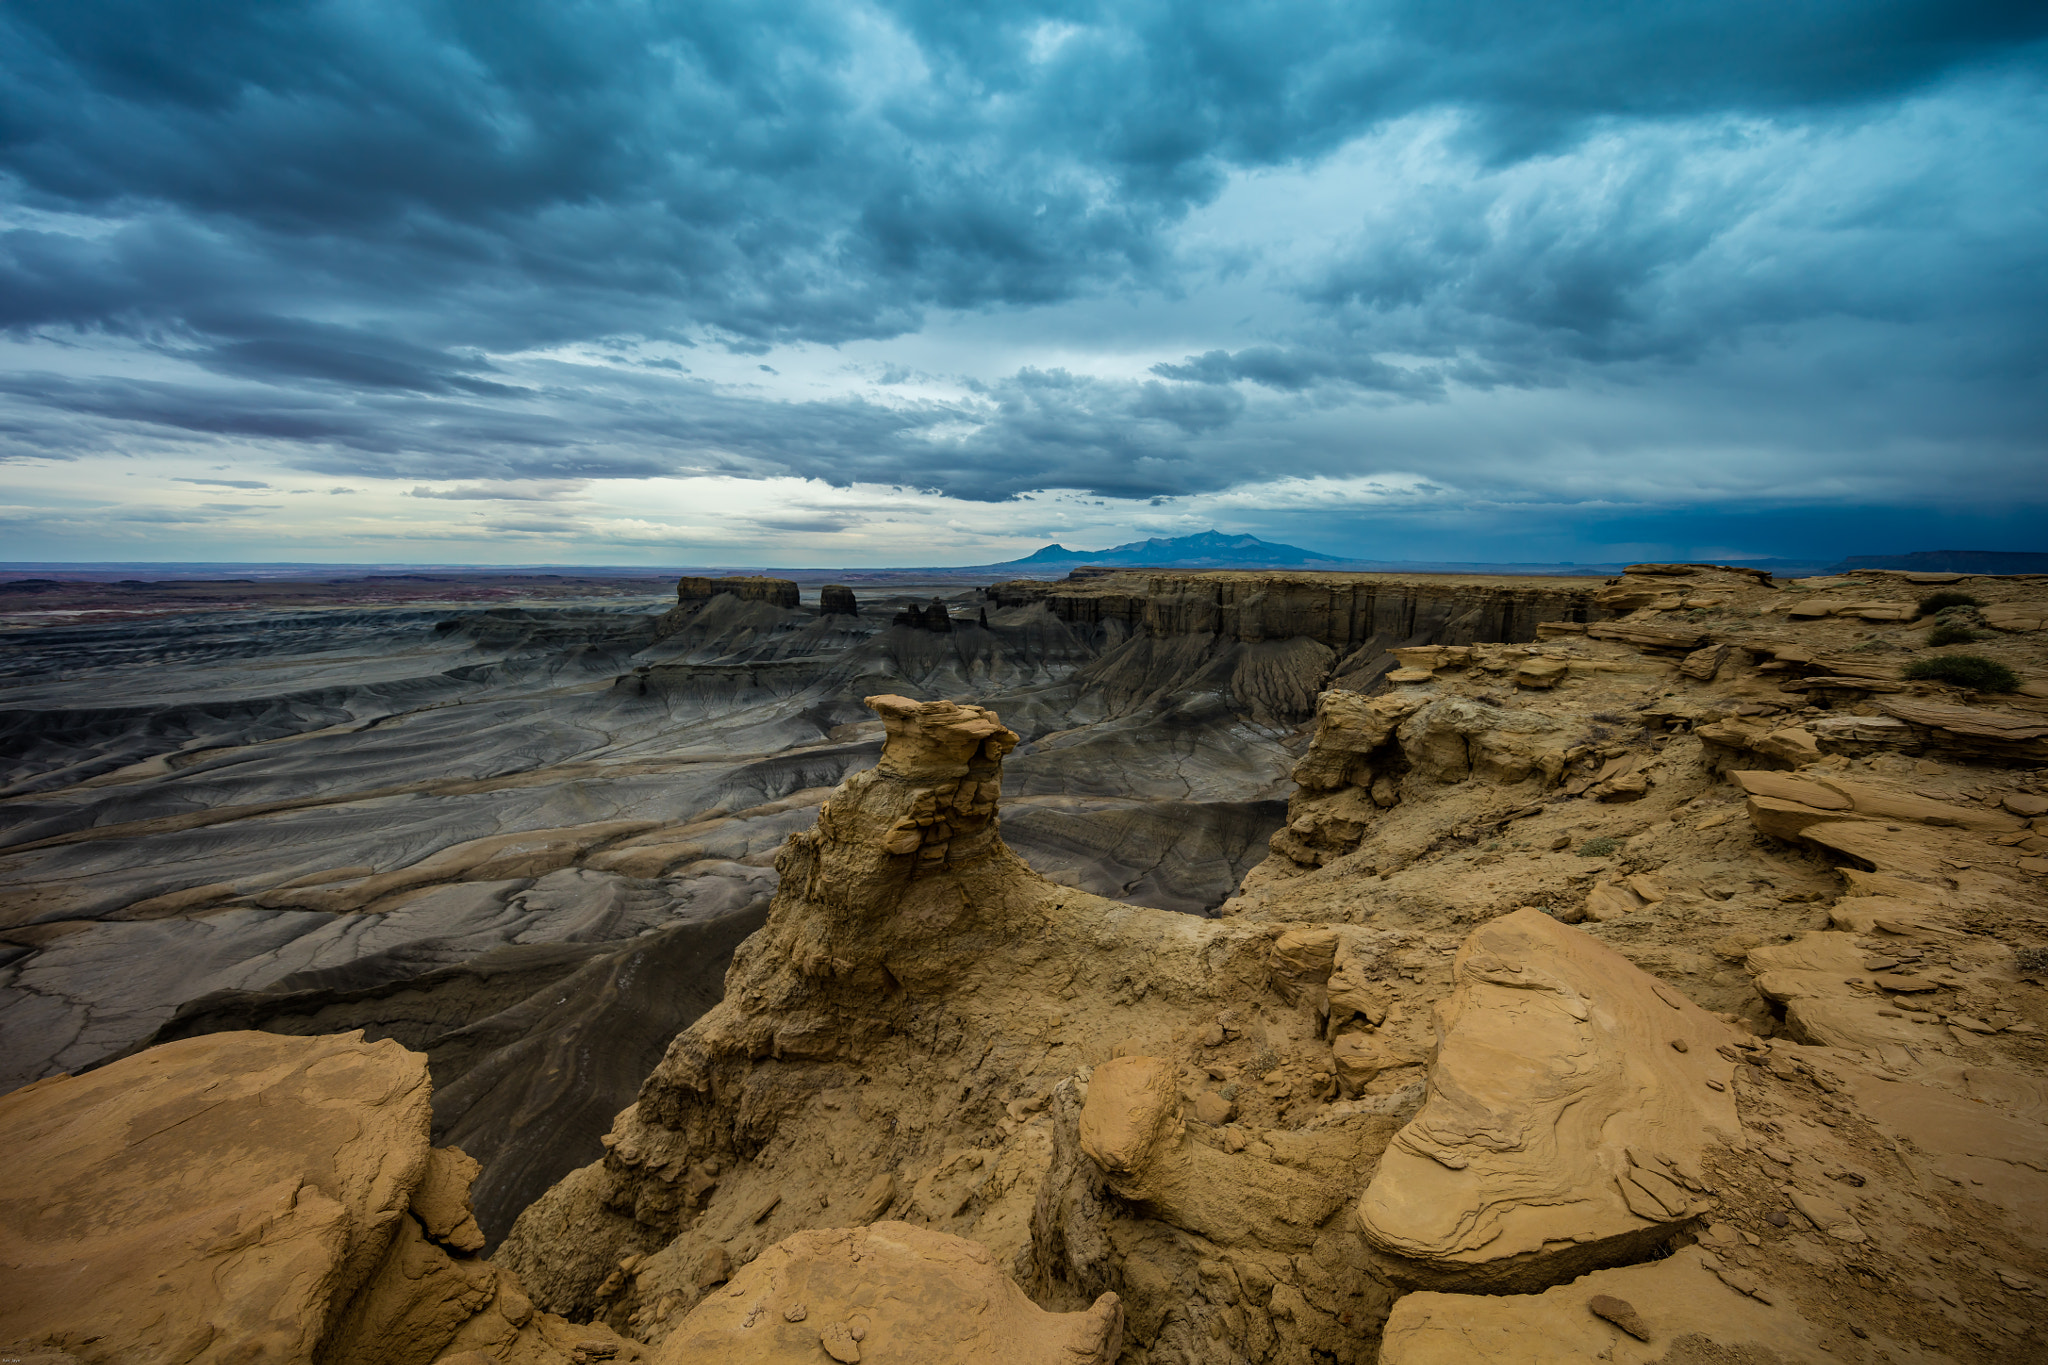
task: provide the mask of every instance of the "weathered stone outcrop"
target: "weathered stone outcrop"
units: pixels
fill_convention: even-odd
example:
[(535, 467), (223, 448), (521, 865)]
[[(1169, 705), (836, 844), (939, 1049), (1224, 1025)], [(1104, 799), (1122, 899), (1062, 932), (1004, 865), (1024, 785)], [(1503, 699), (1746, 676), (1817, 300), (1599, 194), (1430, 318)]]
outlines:
[[(1416, 688), (1405, 688), (1375, 697), (1333, 688), (1319, 698), (1317, 733), (1293, 773), (1299, 789), (1290, 801), (1288, 825), (1272, 837), (1273, 851), (1304, 867), (1316, 867), (1356, 850), (1380, 813), (1400, 803), (1406, 790), (1474, 779), (1503, 788), (1529, 782), (1539, 789), (1554, 785), (1583, 747), (1574, 752), (1557, 721), (1532, 707), (1459, 697), (1438, 698)], [(1518, 667), (1519, 652), (1459, 649), (1446, 659), (1441, 650), (1400, 650), (1403, 661), (1502, 673)], [(1587, 781), (1610, 783), (1616, 796), (1642, 793), (1640, 781), (1626, 793), (1604, 766)]]
[[(994, 821), (1000, 762), (1015, 737), (982, 708), (874, 697), (889, 734), (880, 765), (849, 778), (780, 856), (781, 886), (767, 926), (737, 954), (724, 1001), (680, 1037), (608, 1137), (605, 1162), (579, 1172), (526, 1212), (501, 1253), (546, 1305), (574, 1307), (663, 1342), (744, 1266), (793, 1233), (892, 1216), (972, 1240), (1044, 1307), (1080, 1311), (1116, 1293), (1138, 1338), (1212, 1365), (1279, 1350), (1317, 1350), (1364, 1365), (1375, 1343), (1344, 1322), (1377, 1322), (1389, 1298), (1355, 1233), (1335, 1223), (1396, 1124), (1380, 1098), (1303, 1135), (1279, 1128), (1280, 1110), (1336, 1090), (1322, 1014), (1286, 1007), (1250, 1034), (1228, 1011), (1258, 998), (1285, 1002), (1267, 968), (1274, 940), (1256, 923), (1202, 920), (1103, 901), (1039, 879), (1004, 847)], [(1096, 1120), (1117, 1106), (1119, 1070), (1150, 1066), (1134, 1099), (1147, 1141), (1119, 1166)], [(1250, 1066), (1257, 1059), (1261, 1085), (1223, 1107), (1189, 1098), (1204, 1065)], [(1154, 1249), (1126, 1259), (1105, 1240), (1129, 1234)], [(1194, 1301), (1178, 1285), (1205, 1276), (1211, 1287)]]
[(1727, 1026), (1597, 941), (1534, 910), (1521, 910), (1484, 925), (1466, 940), (1454, 964), (1455, 991), (1439, 1013), (1439, 1040), (1423, 1110), (1394, 1138), (1358, 1208), (1366, 1239), (1388, 1254), (1391, 1275), (1419, 1285), (1526, 1289), (1556, 1282), (1597, 1266), (1637, 1259), (1710, 1208), (1701, 1161), (1708, 1146), (1736, 1138), (1741, 1128), (1728, 1089), (1732, 1065), (1716, 1051), (1735, 1036)]
[(637, 1344), (536, 1313), (513, 1276), (472, 1255), (484, 1241), (467, 1204), (477, 1165), (458, 1151), (429, 1148), (429, 1087), (423, 1058), (392, 1042), (364, 1043), (359, 1034), (297, 1039), (262, 1033), (225, 1033), (160, 1046), (82, 1076), (53, 1077), (0, 1098), (0, 1126), (8, 1135), (8, 1159), (0, 1165), (0, 1343), (67, 1352), (61, 1359), (118, 1365), (157, 1361), (357, 1365), (419, 1365), (472, 1350), (533, 1365), (568, 1365), (585, 1340), (622, 1361), (641, 1359)]
[(836, 615), (855, 616), (859, 614), (858, 602), (852, 588), (842, 585), (827, 584), (820, 588), (820, 616)]

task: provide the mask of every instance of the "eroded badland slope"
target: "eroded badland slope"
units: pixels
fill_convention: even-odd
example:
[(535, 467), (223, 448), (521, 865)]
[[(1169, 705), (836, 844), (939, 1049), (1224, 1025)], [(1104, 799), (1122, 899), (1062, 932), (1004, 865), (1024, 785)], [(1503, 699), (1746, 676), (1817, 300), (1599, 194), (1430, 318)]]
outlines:
[[(767, 921), (735, 953), (721, 999), (675, 1037), (587, 1165), (532, 1203), (488, 1263), (420, 1223), (419, 1281), (469, 1284), (426, 1329), (412, 1309), (381, 1308), (420, 1361), (641, 1358), (654, 1361), (1559, 1362), (2022, 1361), (2048, 1352), (2048, 786), (2048, 583), (1870, 573), (1789, 587), (1706, 566), (1643, 566), (1614, 584), (1483, 628), (1445, 592), (1408, 594), (1396, 617), (1331, 587), (1244, 590), (1185, 574), (1134, 590), (1088, 579), (991, 612), (1030, 614), (1032, 631), (1090, 630), (1077, 696), (1153, 697), (1145, 728), (1196, 696), (1219, 696), (1277, 726), (1306, 685), (1315, 713), (1282, 830), (1216, 918), (1133, 904), (1043, 877), (1004, 842), (1015, 786), (1056, 768), (1059, 735), (1018, 691), (1030, 757), (1007, 710), (875, 692), (880, 762), (848, 772), (779, 848)], [(408, 1236), (401, 1185), (352, 1205), (316, 1173), (291, 1179), (354, 1212), (318, 1285), (341, 1342)], [(1991, 694), (1902, 678), (1907, 663), (1941, 652), (1986, 655), (2018, 675), (2018, 690)], [(75, 1313), (28, 1318), (0, 1303), (0, 1338), (104, 1360)], [(1931, 651), (1917, 599), (1943, 586), (1979, 599), (1944, 618), (1984, 639)], [(230, 1035), (172, 1044), (4, 1100), (53, 1095)], [(8, 1243), (8, 1266), (58, 1264), (55, 1230)], [(545, 1312), (592, 1324), (583, 1343), (551, 1341)], [(142, 1161), (156, 1127), (130, 1123), (126, 1161)], [(235, 1255), (231, 1238), (162, 1258)], [(83, 1194), (73, 1224), (106, 1224)]]

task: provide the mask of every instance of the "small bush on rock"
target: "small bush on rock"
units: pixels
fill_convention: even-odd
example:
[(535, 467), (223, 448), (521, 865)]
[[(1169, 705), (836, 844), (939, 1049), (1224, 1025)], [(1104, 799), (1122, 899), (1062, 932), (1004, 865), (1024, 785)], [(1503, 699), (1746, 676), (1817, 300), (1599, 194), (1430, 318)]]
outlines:
[(1612, 838), (1603, 836), (1589, 839), (1578, 848), (1577, 855), (1583, 857), (1605, 857), (1614, 854), (1619, 848), (1618, 842)]
[(2019, 681), (2011, 669), (2001, 663), (1983, 656), (1963, 654), (1949, 654), (1915, 661), (1906, 667), (1902, 676), (1908, 679), (1934, 681), (1985, 692), (2009, 692), (2015, 690)]
[(1974, 607), (1983, 605), (1981, 600), (1969, 594), (1955, 591), (1940, 591), (1922, 598), (1918, 604), (1918, 613), (1923, 616), (1938, 612), (1946, 608), (1962, 606)]
[(1982, 633), (1960, 624), (1944, 622), (1935, 626), (1926, 639), (1927, 647), (1940, 647), (1949, 645), (1974, 642), (1985, 637)]

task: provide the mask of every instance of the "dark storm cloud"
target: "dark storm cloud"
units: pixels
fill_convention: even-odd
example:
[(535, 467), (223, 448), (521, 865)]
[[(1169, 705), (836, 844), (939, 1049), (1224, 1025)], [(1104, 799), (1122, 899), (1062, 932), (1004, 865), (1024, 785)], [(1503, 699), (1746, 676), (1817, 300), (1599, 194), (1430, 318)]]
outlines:
[[(0, 431), (20, 451), (71, 454), (138, 432), (273, 443), (310, 471), (404, 479), (585, 479), (701, 472), (897, 482), (984, 500), (1051, 486), (1138, 498), (1213, 490), (1272, 474), (1275, 448), (1240, 433), (1350, 392), (1380, 403), (1437, 401), (1454, 385), (1558, 386), (1600, 371), (1637, 386), (1654, 366), (1709, 365), (1761, 329), (1935, 326), (1948, 340), (1853, 375), (1807, 366), (1808, 390), (1758, 399), (1759, 409), (1838, 404), (1899, 366), (1954, 378), (1900, 420), (1961, 404), (2037, 423), (2044, 266), (2039, 234), (2018, 229), (2031, 161), (1907, 167), (1836, 217), (1796, 184), (1699, 173), (1715, 144), (1801, 127), (1850, 128), (1912, 96), (1981, 88), (2038, 92), (2048, 9), (2033, 4), (1680, 0), (1640, 6), (1564, 7), (1487, 2), (1027, 5), (776, 3), (629, 4), (15, 0), (0, 19), (0, 175), (24, 213), (0, 235), (0, 328), (69, 345), (104, 340), (215, 378), (0, 374)], [(665, 372), (513, 364), (526, 349), (626, 338), (712, 339), (747, 354), (787, 341), (842, 342), (915, 330), (931, 309), (1011, 309), (1183, 285), (1171, 233), (1241, 169), (1302, 165), (1405, 115), (1455, 110), (1454, 176), (1391, 192), (1350, 241), (1294, 282), (1305, 316), (1263, 344), (1162, 355), (1147, 379), (1114, 382), (1025, 366), (962, 402), (768, 401)], [(2002, 177), (2005, 197), (1949, 222), (1939, 205)], [(1588, 139), (1636, 137), (1590, 173), (1567, 164)], [(1294, 445), (1300, 470), (1343, 467), (1353, 449)], [(1532, 165), (1556, 171), (1534, 187), (1514, 178)]]
[(1413, 371), (1390, 365), (1370, 355), (1337, 353), (1306, 348), (1261, 346), (1232, 353), (1216, 349), (1177, 364), (1163, 362), (1152, 367), (1152, 372), (1166, 378), (1211, 385), (1246, 381), (1273, 389), (1294, 392), (1331, 382), (1417, 397), (1438, 395), (1443, 389), (1441, 374), (1433, 371)]

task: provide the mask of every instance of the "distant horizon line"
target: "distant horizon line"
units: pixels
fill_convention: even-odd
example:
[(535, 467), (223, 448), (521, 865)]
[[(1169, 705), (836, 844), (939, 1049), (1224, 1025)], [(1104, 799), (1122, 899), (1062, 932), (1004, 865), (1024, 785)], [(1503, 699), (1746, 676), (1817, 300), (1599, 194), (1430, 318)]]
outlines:
[[(164, 560), (0, 561), (0, 573), (206, 568), (328, 570), (353, 569), (389, 571), (454, 570), (497, 572), (563, 571), (607, 571), (654, 574), (702, 570), (767, 572), (773, 568), (796, 572), (958, 572), (1023, 565), (1022, 560), (946, 565), (754, 565), (730, 563), (650, 564), (535, 562), (501, 563), (438, 561), (322, 561), (194, 559)], [(1610, 569), (1632, 563), (1664, 561), (1634, 559), (1606, 561), (1491, 560), (1434, 558), (1373, 559), (1332, 556), (1299, 564), (1246, 564), (1246, 568), (1313, 568), (1319, 565), (1487, 564), (1565, 568)], [(1801, 564), (1836, 562), (1841, 558), (1773, 556), (1740, 558), (1715, 558), (1711, 562), (1734, 565)], [(1086, 563), (1060, 563), (1061, 569), (1089, 567)], [(1114, 568), (1173, 567), (1104, 564)]]

